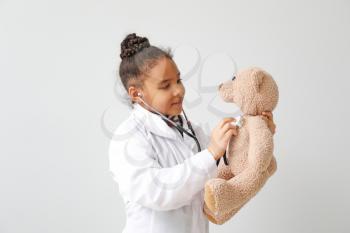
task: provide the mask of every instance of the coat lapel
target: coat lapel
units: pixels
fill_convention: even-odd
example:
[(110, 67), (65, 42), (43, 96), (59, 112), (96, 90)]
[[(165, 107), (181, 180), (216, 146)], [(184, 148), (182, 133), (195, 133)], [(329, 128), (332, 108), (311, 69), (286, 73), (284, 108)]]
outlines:
[(144, 108), (140, 105), (134, 102), (133, 106), (132, 113), (134, 117), (138, 124), (142, 125), (147, 129), (153, 133), (160, 136), (176, 140), (178, 139), (175, 130), (177, 130), (176, 128), (172, 128), (157, 114), (151, 112)]

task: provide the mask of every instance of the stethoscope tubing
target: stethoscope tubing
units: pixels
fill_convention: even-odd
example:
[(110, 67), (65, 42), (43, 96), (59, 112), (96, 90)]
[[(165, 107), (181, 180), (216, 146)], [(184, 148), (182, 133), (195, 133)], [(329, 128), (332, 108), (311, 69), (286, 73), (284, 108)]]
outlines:
[[(156, 115), (157, 114), (163, 119), (169, 122), (170, 123), (180, 131), (184, 133), (195, 140), (195, 144), (196, 142), (198, 152), (200, 152), (202, 150), (199, 142), (197, 137), (196, 136), (195, 131), (194, 131), (190, 121), (189, 121), (185, 112), (183, 108), (182, 111), (185, 117), (186, 122), (188, 126), (191, 131), (191, 133), (186, 130), (186, 129), (172, 121), (152, 107), (153, 106), (149, 106), (142, 98), (140, 98), (145, 105), (146, 105), (150, 108), (155, 111)], [(228, 165), (228, 161), (227, 159), (226, 152), (225, 150), (223, 157), (225, 165)], [(220, 157), (217, 161), (216, 159), (216, 165), (218, 166), (220, 162)]]

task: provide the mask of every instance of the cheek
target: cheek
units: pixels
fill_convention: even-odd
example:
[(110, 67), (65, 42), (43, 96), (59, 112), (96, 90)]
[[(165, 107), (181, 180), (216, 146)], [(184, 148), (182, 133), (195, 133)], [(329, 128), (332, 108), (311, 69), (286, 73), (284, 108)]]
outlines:
[(157, 107), (159, 110), (164, 111), (165, 111), (171, 107), (171, 102), (172, 104), (173, 99), (171, 94), (165, 92), (163, 93), (160, 92), (152, 96), (152, 105)]
[(182, 84), (182, 88), (181, 91), (183, 98), (186, 92), (185, 88)]
[[(152, 96), (150, 100), (153, 106), (160, 110), (162, 112), (168, 114), (178, 114), (180, 108), (181, 110), (181, 106), (172, 105), (173, 102), (175, 97), (174, 96), (174, 92), (172, 91), (154, 91)], [(185, 89), (183, 85), (178, 87), (180, 88), (176, 90), (178, 95), (183, 98), (185, 94)]]

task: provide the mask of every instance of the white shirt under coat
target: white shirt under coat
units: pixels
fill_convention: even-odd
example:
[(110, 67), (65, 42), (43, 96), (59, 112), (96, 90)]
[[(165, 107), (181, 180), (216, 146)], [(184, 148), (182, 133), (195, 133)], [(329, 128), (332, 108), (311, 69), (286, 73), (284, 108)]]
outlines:
[[(209, 229), (209, 223), (203, 212), (204, 185), (208, 179), (216, 177), (217, 171), (216, 161), (212, 155), (207, 149), (209, 138), (199, 126), (191, 122), (198, 139), (202, 148), (202, 152), (197, 152), (196, 142), (186, 134), (182, 136), (176, 128), (170, 128), (160, 116), (147, 110), (140, 105), (135, 103), (130, 116), (117, 127), (109, 146), (109, 166), (114, 179), (118, 184), (120, 193), (124, 200), (126, 213), (126, 224), (122, 233), (207, 233)], [(188, 129), (185, 119), (184, 127)]]

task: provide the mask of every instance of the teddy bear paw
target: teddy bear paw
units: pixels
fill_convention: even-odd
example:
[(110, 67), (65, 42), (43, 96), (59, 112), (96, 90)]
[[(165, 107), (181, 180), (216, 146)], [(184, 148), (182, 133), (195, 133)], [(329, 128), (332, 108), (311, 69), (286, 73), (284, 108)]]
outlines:
[(231, 203), (232, 188), (231, 186), (226, 180), (218, 178), (208, 180), (205, 186), (205, 190), (204, 195), (205, 203), (210, 210), (215, 216), (217, 213), (221, 213), (229, 211), (232, 209), (229, 204)]

